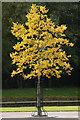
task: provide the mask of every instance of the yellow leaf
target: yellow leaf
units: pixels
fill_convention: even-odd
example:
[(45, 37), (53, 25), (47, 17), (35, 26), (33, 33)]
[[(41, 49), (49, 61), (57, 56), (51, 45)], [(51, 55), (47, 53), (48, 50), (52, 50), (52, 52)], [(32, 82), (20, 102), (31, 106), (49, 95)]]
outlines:
[(68, 58), (72, 56), (70, 55), (67, 56)]
[(70, 46), (73, 47), (75, 45), (72, 43), (70, 43)]

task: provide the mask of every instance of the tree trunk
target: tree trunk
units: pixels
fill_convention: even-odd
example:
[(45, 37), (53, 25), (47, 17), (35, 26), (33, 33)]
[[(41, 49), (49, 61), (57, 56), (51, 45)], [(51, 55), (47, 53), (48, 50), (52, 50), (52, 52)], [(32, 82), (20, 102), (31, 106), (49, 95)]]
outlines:
[(19, 84), (19, 88), (23, 88), (22, 83), (22, 78), (20, 78)]
[(21, 78), (18, 74), (17, 79), (17, 84), (18, 88), (23, 88), (22, 83), (22, 76)]
[(51, 88), (52, 86), (52, 80), (50, 78), (49, 81), (48, 87)]
[(38, 79), (37, 88), (37, 106), (38, 112), (38, 116), (41, 116), (41, 107), (40, 103), (41, 105), (40, 94), (40, 77), (38, 75)]

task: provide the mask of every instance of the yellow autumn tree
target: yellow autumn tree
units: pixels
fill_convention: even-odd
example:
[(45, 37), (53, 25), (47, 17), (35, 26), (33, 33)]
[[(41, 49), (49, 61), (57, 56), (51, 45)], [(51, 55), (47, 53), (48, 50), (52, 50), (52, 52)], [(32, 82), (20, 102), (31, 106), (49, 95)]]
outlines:
[[(15, 52), (10, 53), (10, 56), (13, 64), (16, 64), (17, 68), (16, 70), (13, 70), (12, 74), (11, 72), (11, 77), (12, 77), (17, 74), (18, 74), (22, 75), (24, 79), (31, 79), (32, 77), (36, 77), (38, 78), (37, 91), (37, 100), (38, 116), (41, 116), (40, 97), (40, 76), (45, 76), (49, 78), (52, 76), (54, 76), (58, 78), (60, 78), (62, 73), (64, 69), (68, 75), (71, 75), (71, 72), (72, 68), (68, 61), (69, 61), (69, 57), (71, 57), (71, 55), (67, 55), (65, 51), (62, 48), (62, 46), (66, 45), (67, 46), (71, 46), (71, 48), (74, 44), (69, 42), (65, 37), (64, 31), (67, 29), (66, 25), (56, 26), (47, 15), (48, 10), (44, 7), (46, 6), (37, 6), (36, 4), (32, 4), (29, 14), (26, 15), (27, 19), (26, 23), (25, 21), (26, 28), (23, 24), (19, 24), (18, 22), (14, 23), (13, 21), (13, 27), (11, 27), (11, 31), (13, 35), (17, 38), (18, 42), (13, 47), (15, 51)], [(30, 73), (27, 74), (23, 71), (29, 67), (31, 69)]]

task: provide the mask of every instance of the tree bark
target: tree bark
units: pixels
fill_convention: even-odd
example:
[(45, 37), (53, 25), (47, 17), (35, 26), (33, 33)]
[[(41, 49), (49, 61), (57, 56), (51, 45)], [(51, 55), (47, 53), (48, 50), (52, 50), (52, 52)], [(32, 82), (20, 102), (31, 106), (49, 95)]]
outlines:
[(17, 84), (18, 88), (23, 88), (22, 83), (22, 76), (21, 78), (18, 74), (17, 79)]
[(48, 87), (51, 88), (52, 86), (52, 80), (50, 78), (49, 81)]
[(38, 79), (37, 88), (37, 106), (38, 112), (38, 116), (41, 116), (41, 106), (40, 93), (40, 77), (38, 75)]

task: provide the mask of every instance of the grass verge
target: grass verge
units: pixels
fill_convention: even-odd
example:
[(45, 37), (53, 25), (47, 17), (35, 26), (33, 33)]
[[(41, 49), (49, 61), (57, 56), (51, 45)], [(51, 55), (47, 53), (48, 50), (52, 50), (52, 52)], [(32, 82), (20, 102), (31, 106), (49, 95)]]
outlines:
[[(31, 112), (36, 110), (37, 112), (37, 108), (35, 107), (2, 107), (4, 108), (0, 108), (0, 113), (1, 111), (4, 112)], [(44, 106), (44, 109), (47, 111), (79, 111), (78, 106), (48, 106), (50, 107)]]
[[(75, 87), (69, 88), (64, 87), (62, 88), (44, 88), (44, 90), (43, 95), (46, 101), (46, 99), (49, 100), (69, 100), (67, 99), (71, 100), (74, 100), (79, 98), (79, 94), (78, 93), (79, 89)], [(36, 90), (33, 88), (24, 88), (22, 89), (3, 89), (2, 92), (2, 97), (3, 101), (19, 101), (22, 100), (20, 101), (25, 100), (23, 101), (28, 100), (35, 100), (36, 98)]]
[[(36, 96), (36, 92), (35, 88), (24, 88), (22, 89), (3, 89), (2, 91), (2, 95), (3, 99), (5, 97), (9, 98), (7, 97), (27, 97), (25, 96), (30, 97), (35, 97)], [(70, 88), (62, 87), (64, 88), (44, 88), (44, 96), (75, 96), (73, 95), (78, 96), (79, 95), (78, 92), (78, 88), (74, 87)]]

